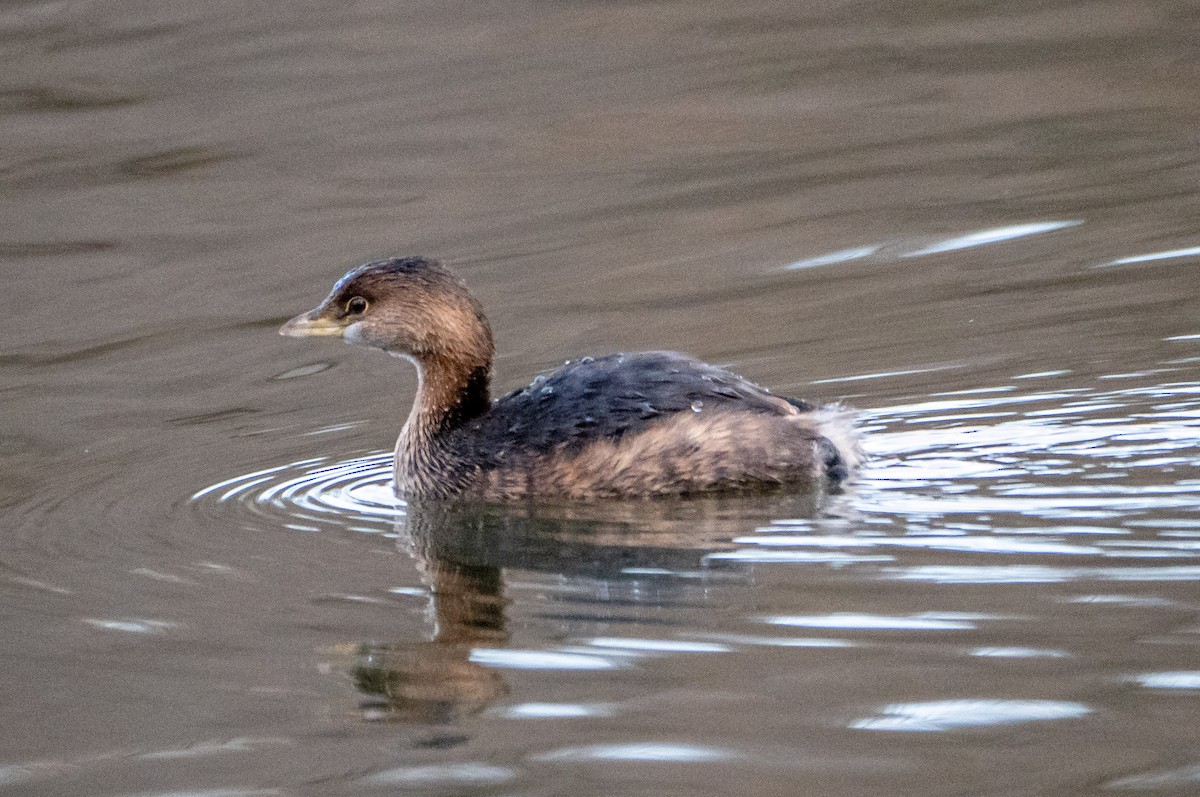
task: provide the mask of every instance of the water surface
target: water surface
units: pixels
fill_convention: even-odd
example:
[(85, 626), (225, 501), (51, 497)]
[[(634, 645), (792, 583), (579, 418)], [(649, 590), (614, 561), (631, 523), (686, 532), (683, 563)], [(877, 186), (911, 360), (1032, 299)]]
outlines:
[[(5, 276), (0, 431), (0, 643), (7, 697), (0, 706), (0, 792), (27, 795), (790, 795), (1190, 794), (1200, 789), (1200, 279), (1197, 11), (1183, 3), (1115, 1), (987, 5), (700, 3), (311, 4), (288, 11), (235, 4), (13, 3), (0, 10), (0, 272)], [(498, 342), (499, 392), (578, 355), (650, 348), (684, 349), (787, 394), (859, 406), (872, 462), (845, 494), (414, 513), (389, 494), (387, 454), (416, 386), (401, 362), (325, 342), (280, 340), (274, 328), (316, 302), (349, 265), (402, 252), (437, 255), (459, 269), (489, 310)]]

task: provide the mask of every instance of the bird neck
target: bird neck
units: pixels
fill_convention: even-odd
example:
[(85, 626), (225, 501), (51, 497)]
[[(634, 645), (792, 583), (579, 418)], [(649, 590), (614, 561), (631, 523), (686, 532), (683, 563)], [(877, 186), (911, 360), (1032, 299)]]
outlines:
[(395, 476), (398, 491), (411, 494), (437, 492), (440, 485), (424, 483), (430, 479), (448, 476), (444, 471), (446, 463), (440, 461), (438, 441), (451, 432), (487, 412), (490, 406), (491, 357), (455, 360), (441, 357), (416, 358), (404, 355), (417, 366), (419, 385), (412, 409), (397, 441), (395, 453)]

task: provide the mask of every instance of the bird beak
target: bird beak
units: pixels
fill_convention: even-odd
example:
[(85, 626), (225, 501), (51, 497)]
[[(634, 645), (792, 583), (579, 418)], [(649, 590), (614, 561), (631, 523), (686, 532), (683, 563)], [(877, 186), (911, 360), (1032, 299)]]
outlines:
[(342, 336), (345, 330), (345, 326), (333, 320), (319, 316), (319, 308), (299, 315), (284, 324), (279, 330), (279, 334), (291, 337), (327, 336)]

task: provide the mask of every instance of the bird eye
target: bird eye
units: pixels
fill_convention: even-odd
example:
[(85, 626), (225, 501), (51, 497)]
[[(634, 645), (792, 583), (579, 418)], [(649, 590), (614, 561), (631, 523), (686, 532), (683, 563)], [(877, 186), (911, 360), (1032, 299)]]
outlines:
[(363, 313), (367, 310), (368, 306), (367, 300), (360, 296), (355, 296), (348, 300), (346, 307), (347, 314), (354, 315), (358, 315)]

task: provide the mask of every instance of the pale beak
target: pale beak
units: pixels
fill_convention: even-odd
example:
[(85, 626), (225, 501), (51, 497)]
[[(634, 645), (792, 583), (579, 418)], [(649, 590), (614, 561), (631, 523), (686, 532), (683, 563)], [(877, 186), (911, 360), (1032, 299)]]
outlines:
[(279, 334), (291, 337), (327, 336), (343, 336), (346, 327), (336, 321), (325, 318), (321, 318), (318, 314), (319, 308), (299, 315), (284, 324), (279, 330)]

